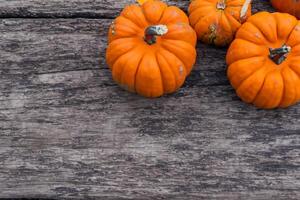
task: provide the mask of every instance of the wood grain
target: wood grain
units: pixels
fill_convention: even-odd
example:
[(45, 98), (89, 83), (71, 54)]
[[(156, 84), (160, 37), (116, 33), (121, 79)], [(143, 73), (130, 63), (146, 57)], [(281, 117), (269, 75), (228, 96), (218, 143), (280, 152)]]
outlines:
[[(136, 2), (136, 0), (120, 0), (116, 1), (106, 0), (43, 0), (0, 0), (0, 17), (9, 18), (64, 18), (74, 18), (78, 17), (85, 18), (115, 18), (122, 9), (125, 6)], [(170, 5), (175, 5), (185, 10), (186, 11), (190, 0), (163, 0)], [(270, 7), (267, 0), (253, 0), (254, 8), (253, 12), (257, 12), (257, 10), (264, 9), (264, 7)]]
[[(114, 5), (108, 1), (91, 1), (80, 4), (85, 1), (46, 1), (42, 7), (41, 1), (23, 1), (22, 6), (35, 14), (26, 15), (19, 11), (18, 1), (0, 1), (0, 7), (7, 6), (9, 14), (18, 17), (39, 17), (43, 16), (60, 17), (77, 16), (85, 6), (88, 11), (87, 17), (102, 16), (101, 12), (107, 12), (103, 18), (97, 19), (21, 19), (0, 19), (0, 198), (98, 199), (150, 199), (231, 199), (284, 199), (300, 199), (300, 104), (285, 110), (266, 111), (257, 109), (240, 101), (226, 79), (226, 66), (224, 60), (226, 50), (198, 44), (198, 60), (194, 70), (184, 86), (177, 93), (154, 100), (146, 99), (122, 90), (112, 80), (104, 58), (107, 41), (106, 34), (112, 19), (126, 1)], [(271, 9), (267, 4), (255, 1), (254, 10)], [(100, 11), (87, 3), (107, 5)], [(182, 6), (186, 6), (188, 1), (183, 1)], [(55, 11), (59, 6), (62, 11)], [(71, 8), (69, 12), (63, 9)]]

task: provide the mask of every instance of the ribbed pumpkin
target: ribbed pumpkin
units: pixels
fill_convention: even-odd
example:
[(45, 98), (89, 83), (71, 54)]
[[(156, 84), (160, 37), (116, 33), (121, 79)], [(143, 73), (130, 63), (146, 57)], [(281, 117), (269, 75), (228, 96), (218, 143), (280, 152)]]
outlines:
[(109, 43), (106, 54), (106, 60), (112, 72), (113, 79), (122, 87), (129, 91), (134, 92), (146, 97), (158, 97), (175, 91), (182, 86), (187, 76), (191, 71), (196, 59), (196, 52), (195, 47), (197, 39), (196, 33), (189, 24), (188, 18), (184, 12), (175, 6), (168, 6), (164, 3), (160, 1), (149, 1), (141, 5), (130, 5), (124, 8), (120, 16), (115, 19), (111, 25), (109, 31)]
[(232, 85), (236, 90), (239, 97), (247, 103), (251, 103), (260, 108), (270, 109), (275, 108), (286, 108), (300, 101), (300, 22), (292, 15), (281, 13), (275, 13), (261, 12), (250, 17), (247, 22), (243, 24), (237, 33), (236, 38), (231, 45), (227, 53), (228, 73), (228, 77)]
[(279, 11), (289, 13), (295, 16), (299, 19), (300, 19), (300, 0), (271, 0), (271, 2), (274, 8), (275, 8)]
[(193, 0), (189, 7), (189, 19), (191, 24), (194, 28), (197, 33), (198, 39), (203, 42), (207, 44), (212, 44), (218, 46), (225, 46), (231, 43), (234, 38), (236, 32), (241, 25), (251, 14), (251, 0)]

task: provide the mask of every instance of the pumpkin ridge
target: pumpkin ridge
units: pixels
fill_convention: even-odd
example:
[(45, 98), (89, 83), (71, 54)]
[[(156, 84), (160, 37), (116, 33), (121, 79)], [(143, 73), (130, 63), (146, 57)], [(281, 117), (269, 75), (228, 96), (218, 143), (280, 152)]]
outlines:
[(158, 77), (160, 72), (159, 71), (157, 64), (158, 64), (155, 59), (155, 56), (152, 50), (148, 52), (146, 52), (141, 62), (137, 71), (135, 86), (135, 90), (136, 90), (138, 94), (142, 95), (149, 98), (153, 98), (158, 97), (163, 95), (164, 93), (161, 83), (161, 79), (162, 78)]
[[(294, 85), (294, 89), (295, 95), (294, 99), (292, 103), (293, 104), (297, 103), (298, 99), (299, 101), (298, 97), (298, 93), (296, 92), (298, 92), (296, 87)], [(298, 82), (299, 81), (299, 77), (297, 73), (296, 73), (288, 67), (287, 69), (290, 70), (290, 73), (294, 73), (295, 77), (297, 77)]]
[[(128, 38), (119, 38), (113, 41), (109, 44), (107, 54), (106, 54), (108, 57), (108, 53), (109, 53), (114, 50), (114, 48), (112, 49), (111, 45), (114, 41), (116, 44), (116, 41), (126, 39)], [(115, 58), (111, 61), (112, 63), (111, 69), (113, 69), (113, 64), (123, 55), (125, 54), (120, 54), (120, 55)], [(125, 53), (126, 54), (128, 52), (134, 49), (136, 46), (133, 46), (129, 48)]]
[[(134, 91), (132, 92), (135, 92), (135, 79), (136, 73), (138, 69), (140, 63), (143, 57), (144, 53), (144, 51), (140, 50), (142, 51), (140, 55), (139, 56), (138, 61), (134, 62), (135, 66), (136, 66), (135, 69), (133, 78), (134, 82), (132, 86), (132, 87)], [(124, 78), (125, 74), (124, 76), (125, 73), (124, 73), (126, 69), (128, 66), (128, 62), (122, 66), (125, 66), (121, 69), (123, 69), (121, 75), (121, 84), (124, 85), (130, 85), (128, 84), (127, 83), (123, 81), (125, 77)]]
[[(263, 68), (256, 70), (255, 73), (254, 73), (250, 76), (245, 81), (249, 79), (253, 76), (256, 75), (254, 74), (260, 70), (263, 70), (264, 72), (263, 80), (261, 84), (261, 85), (257, 91), (255, 95), (249, 103), (254, 104), (256, 103), (254, 103), (259, 94), (262, 90), (265, 83), (266, 79), (268, 73), (274, 69), (264, 69), (268, 67), (266, 64), (266, 62), (263, 67)], [(241, 86), (236, 90), (238, 91)]]
[[(258, 67), (254, 70), (246, 77), (242, 80), (240, 82), (239, 86), (235, 87), (238, 88), (235, 90), (238, 90), (240, 86), (241, 86), (244, 81), (245, 81), (257, 72), (260, 68), (265, 67), (265, 65), (267, 61), (268, 60), (264, 59), (264, 62)], [(250, 59), (253, 58), (252, 56)], [(256, 57), (258, 57), (257, 55)]]
[(283, 99), (284, 101), (286, 87), (285, 82), (284, 76), (282, 72), (282, 69), (280, 72), (283, 80), (283, 84), (284, 82), (283, 87), (282, 96), (280, 101), (279, 106), (282, 107)]
[(182, 64), (185, 69), (185, 70), (187, 73), (188, 75), (190, 71), (190, 70), (187, 69), (186, 63), (185, 63), (173, 52), (168, 49), (164, 49), (167, 51), (179, 60)]
[(178, 39), (169, 38), (165, 38), (165, 41), (169, 41), (170, 42), (175, 41), (184, 42), (185, 44), (189, 44), (190, 46), (194, 46), (192, 44), (184, 40)]
[[(230, 15), (231, 14), (225, 11), (224, 13), (231, 26), (232, 30), (234, 26), (233, 23), (232, 21), (231, 23), (231, 20), (234, 21), (238, 23), (239, 25), (240, 26), (241, 26), (241, 22), (237, 20), (234, 16)], [(233, 34), (237, 34), (235, 33), (234, 33), (233, 29), (232, 32)], [(230, 21), (229, 18), (231, 19)]]
[[(158, 21), (158, 24), (160, 24), (163, 17), (165, 13), (167, 8), (169, 7), (167, 6), (166, 6), (161, 14), (161, 15)], [(167, 27), (167, 24), (163, 24), (166, 25)]]
[(145, 54), (145, 52), (143, 52), (143, 53), (140, 60), (139, 61), (137, 65), (137, 68), (135, 72), (134, 79), (134, 89), (136, 93), (136, 84), (137, 76), (141, 63), (144, 58)]
[[(124, 74), (123, 76), (126, 66), (128, 66), (128, 64), (129, 60), (126, 60), (126, 62), (124, 62), (122, 66), (123, 66), (121, 71), (120, 74), (119, 80), (117, 81), (121, 88), (122, 88), (128, 90), (128, 87), (126, 87), (124, 88), (123, 79)], [(124, 55), (126, 55), (125, 53)]]
[(245, 27), (246, 25), (256, 29), (255, 31), (259, 32), (261, 36), (257, 36), (257, 34), (253, 34), (251, 33), (252, 35), (250, 36), (259, 38), (260, 41), (261, 39), (261, 43), (259, 43), (256, 41), (252, 41), (248, 39), (250, 37), (244, 37), (246, 36), (240, 37), (240, 32), (245, 31), (245, 32), (249, 32), (250, 31), (246, 29), (246, 31), (243, 27), (243, 26), (237, 31), (236, 35), (236, 39), (241, 39), (252, 43), (260, 46), (264, 46), (268, 44), (269, 41), (266, 38), (266, 37), (259, 28), (252, 23), (250, 22), (245, 22), (244, 25)]
[[(160, 19), (160, 23), (164, 24), (169, 26), (170, 25), (178, 23), (184, 23), (190, 25), (188, 17), (187, 18), (186, 13), (177, 7), (175, 6), (168, 6), (164, 11), (162, 18)], [(171, 12), (175, 12), (178, 14), (169, 17), (168, 14), (173, 13)], [(184, 19), (180, 18), (183, 17), (184, 17)]]
[[(296, 94), (297, 90), (294, 86), (293, 88), (293, 93), (295, 93), (293, 97), (293, 100), (288, 103), (288, 105), (295, 105), (293, 104), (297, 103), (298, 99), (298, 95), (297, 92)], [(285, 107), (287, 106), (285, 105), (284, 104), (283, 99), (280, 105), (284, 108)]]
[[(121, 13), (121, 15), (119, 15), (131, 21), (139, 27), (142, 28), (144, 27), (142, 26), (141, 25), (136, 23), (135, 21), (130, 18), (129, 18)], [(128, 9), (130, 10), (130, 14), (131, 12), (135, 17), (135, 19), (139, 19), (140, 18), (136, 15), (135, 11), (134, 13), (132, 9)], [(138, 6), (143, 14), (144, 16), (143, 9), (142, 10), (140, 6)], [(148, 23), (149, 23), (146, 18), (145, 17), (145, 21)]]
[[(290, 39), (291, 36), (295, 30), (295, 29), (298, 25), (298, 24), (297, 22), (291, 30), (289, 34), (286, 38), (285, 40), (285, 44), (287, 44)], [(287, 45), (290, 46), (292, 48), (296, 46), (298, 45), (291, 46), (293, 45)], [(277, 23), (277, 29), (279, 28)], [(277, 30), (277, 33), (278, 33), (279, 30)]]
[[(198, 41), (196, 41), (192, 43), (189, 42), (181, 38), (176, 38), (177, 35), (175, 34), (189, 34), (190, 31), (193, 31), (192, 33), (196, 36), (196, 34), (189, 25), (187, 24), (186, 28), (182, 28), (179, 30), (175, 30), (169, 29), (168, 33), (162, 37), (166, 40), (176, 40), (185, 42), (194, 46), (195, 47), (197, 42)], [(170, 23), (169, 28), (171, 27), (171, 29), (173, 25), (177, 25), (175, 24), (171, 24)], [(190, 30), (186, 29), (189, 28)]]
[[(204, 17), (200, 18), (197, 22), (194, 27), (195, 27), (196, 30), (197, 28), (197, 27), (200, 22), (204, 21), (208, 18), (212, 16), (214, 14), (209, 14), (211, 15), (207, 15)], [(200, 36), (198, 33), (196, 34)], [(213, 24), (212, 22), (211, 24)]]
[(191, 10), (193, 11), (189, 11), (190, 14), (199, 12), (200, 9), (203, 9), (207, 7), (207, 8), (211, 8), (211, 9), (215, 7), (211, 4), (207, 5), (200, 5), (196, 7), (198, 8)]
[[(127, 22), (126, 23), (130, 24), (131, 22), (132, 26), (135, 26), (133, 30), (135, 32), (141, 29), (143, 29), (139, 26), (133, 21), (123, 16), (121, 16), (117, 17), (114, 21), (115, 23), (119, 18), (119, 20), (123, 20)], [(123, 23), (118, 24), (118, 26), (124, 27)], [(134, 27), (128, 26), (129, 28), (133, 28)]]
[[(196, 21), (196, 23), (192, 24), (195, 28), (196, 26), (200, 21), (209, 17), (215, 13), (211, 12), (209, 13), (208, 14), (203, 16), (200, 15), (196, 18), (198, 19), (194, 21)], [(197, 14), (197, 12), (192, 12), (191, 11), (190, 16), (191, 19), (192, 14), (195, 14), (193, 13)], [(201, 8), (197, 8), (195, 11), (199, 9)]]
[[(259, 68), (252, 73), (245, 79), (242, 81), (241, 82), (241, 83), (237, 88), (236, 90), (238, 91), (244, 82), (253, 76), (257, 71), (262, 70), (267, 70), (263, 68), (266, 68), (266, 60), (263, 65), (261, 65), (263, 66)], [(253, 102), (255, 98), (254, 97), (251, 103)], [(260, 91), (259, 89), (257, 93)], [(264, 78), (265, 80), (265, 77)], [(264, 84), (264, 81), (263, 82)], [(262, 85), (263, 87), (263, 84)]]
[(226, 7), (241, 7), (245, 4), (245, 0), (244, 2), (241, 2), (241, 0), (236, 0), (234, 1), (228, 1), (226, 5), (228, 6)]
[[(240, 79), (240, 84), (236, 87), (234, 88), (238, 89), (242, 83), (256, 72), (261, 67), (264, 65), (265, 65), (266, 61), (266, 59), (262, 56), (253, 56), (255, 57), (251, 57), (238, 60), (230, 64), (229, 69), (230, 67), (230, 66), (235, 64), (236, 63), (240, 61), (253, 59), (254, 58), (263, 58), (263, 60), (264, 60), (262, 64), (254, 69), (253, 70), (250, 74), (241, 80)], [(230, 77), (236, 76), (236, 73), (232, 73)], [(228, 71), (229, 73), (229, 70)]]
[[(252, 103), (254, 103), (256, 106), (257, 104), (256, 102), (258, 97), (262, 91), (266, 82), (266, 79), (268, 75), (274, 71), (276, 70), (274, 69), (273, 69), (269, 71), (265, 74), (263, 83), (261, 87), (257, 93)], [(267, 100), (261, 105), (257, 107), (264, 107), (268, 102), (268, 100)]]
[(122, 35), (122, 37), (118, 37), (113, 40), (112, 42), (116, 41), (120, 39), (137, 39), (137, 35), (133, 35), (135, 36), (127, 36), (123, 37)]
[(118, 30), (121, 32), (128, 34), (127, 36), (118, 36), (115, 32), (113, 35), (114, 39), (119, 38), (129, 38), (136, 37), (137, 35), (137, 30), (133, 30), (131, 27), (122, 25), (118, 25), (118, 28), (122, 30)]
[(165, 83), (163, 78), (162, 71), (159, 64), (157, 54), (159, 52), (154, 52), (154, 54), (157, 65), (159, 69), (161, 82), (162, 84), (162, 88), (164, 94), (166, 90), (165, 89)]
[[(126, 40), (128, 39), (133, 40), (135, 41), (129, 41), (132, 42), (136, 42), (139, 40), (135, 37), (120, 37), (122, 38), (117, 38), (110, 42), (108, 45), (111, 45), (113, 43), (117, 43), (117, 44), (128, 42)], [(117, 42), (115, 42), (119, 40), (125, 40), (125, 42), (124, 41), (120, 42), (122, 41)]]
[[(294, 65), (293, 65), (289, 63), (288, 66), (288, 68), (294, 72), (298, 77), (300, 80), (300, 73), (299, 73), (294, 69)], [(300, 66), (300, 65), (299, 64), (299, 66)]]
[(280, 103), (282, 99), (284, 94), (284, 90), (285, 86), (283, 78), (281, 74), (281, 71), (279, 71), (281, 80), (282, 80), (282, 83), (283, 87), (281, 93), (281, 97), (276, 106), (277, 107), (281, 106), (280, 105)]
[[(168, 5), (161, 1), (152, 1), (154, 4), (154, 2), (163, 3), (160, 5), (164, 5), (164, 9), (160, 14), (160, 16), (158, 20), (157, 19), (157, 23), (159, 23), (163, 15), (163, 14), (168, 6)], [(144, 9), (146, 7), (142, 6), (148, 4), (146, 3), (151, 3), (149, 2), (145, 2), (141, 7), (142, 10), (146, 20), (147, 20), (148, 24), (152, 24), (153, 25), (152, 21), (151, 23), (150, 21), (147, 17), (147, 16)]]
[(219, 22), (219, 24), (223, 17), (225, 19), (228, 24), (230, 28), (230, 31), (228, 31), (232, 34), (234, 34), (233, 27), (226, 14), (226, 12), (221, 12), (221, 14)]
[[(251, 21), (251, 19), (255, 19), (258, 17), (254, 15), (255, 16), (251, 16), (248, 21), (250, 23), (258, 29), (269, 43), (273, 43), (275, 42), (271, 40), (270, 37), (268, 37), (264, 31), (265, 30), (265, 26), (264, 28), (259, 27), (254, 23), (258, 21)], [(276, 31), (276, 34), (273, 35), (276, 35), (276, 40), (278, 40), (278, 39), (277, 35), (278, 37), (277, 28), (278, 24), (277, 20), (273, 14), (271, 13), (269, 13), (265, 11), (261, 12), (260, 12), (255, 15), (266, 15), (270, 16), (275, 23), (276, 23), (274, 28), (276, 29), (272, 31)], [(268, 30), (273, 28), (271, 27), (269, 23), (267, 28)], [(260, 17), (264, 17), (266, 16), (262, 16)]]
[[(299, 27), (299, 23), (297, 23), (296, 24), (291, 31), (288, 37), (287, 38), (286, 43), (289, 42), (291, 36), (295, 30), (298, 25)], [(297, 46), (300, 45), (300, 43), (293, 45), (294, 46), (290, 45), (289, 46), (293, 47), (292, 48)], [(299, 22), (300, 22), (300, 20), (298, 21)]]
[[(162, 54), (160, 54), (167, 63), (169, 67), (172, 72), (172, 73), (175, 78), (176, 85), (176, 89), (177, 89), (181, 86), (181, 82), (180, 84), (179, 79), (176, 74), (175, 75), (174, 69), (167, 58), (166, 58), (164, 54), (160, 53)], [(163, 50), (170, 54), (180, 61), (183, 66), (186, 70), (186, 68), (183, 62), (174, 54), (168, 50), (163, 48)]]
[[(205, 2), (196, 2), (199, 4), (195, 5), (194, 5), (196, 1), (192, 1), (189, 7), (188, 6), (188, 11), (191, 15), (191, 13), (196, 11), (196, 10), (200, 8), (209, 7), (214, 8), (213, 4), (210, 2), (205, 1), (207, 2), (203, 3)], [(205, 5), (202, 5), (200, 4), (204, 4)]]
[[(175, 89), (179, 89), (177, 88), (181, 86), (180, 85), (177, 80), (177, 76), (175, 74), (173, 69), (166, 58), (165, 57), (162, 53), (161, 54), (159, 50), (157, 53), (156, 51), (156, 55), (158, 63), (160, 64), (160, 62), (158, 58), (158, 54), (160, 56), (167, 65), (167, 66), (173, 77), (175, 82)], [(166, 51), (168, 50), (163, 50)], [(170, 53), (169, 51), (168, 53)]]
[(292, 47), (291, 45), (292, 49), (299, 48), (297, 52), (294, 52), (293, 50), (289, 53), (295, 57), (300, 57), (300, 43), (298, 44), (297, 44), (293, 46)]
[[(267, 36), (268, 35), (264, 35), (266, 34), (262, 31), (261, 32), (261, 28), (257, 27), (254, 23), (250, 22), (249, 23), (251, 24), (258, 30), (260, 31), (262, 36), (264, 36), (264, 38), (267, 42), (271, 43), (269, 42), (273, 42), (269, 40)], [(277, 30), (277, 25), (276, 28)], [(256, 44), (255, 42), (254, 44)], [(246, 40), (246, 39), (245, 38), (245, 40)], [(252, 43), (253, 43), (253, 42), (252, 41)]]
[[(124, 68), (125, 67), (122, 67), (121, 72), (120, 70), (119, 76), (116, 76), (116, 68), (117, 66), (115, 65), (120, 65), (119, 62), (123, 61), (121, 60), (122, 58), (128, 56), (126, 55), (130, 53), (131, 52), (126, 52), (128, 53), (124, 54), (117, 60), (116, 61), (113, 65), (112, 68), (112, 75), (114, 80), (120, 85), (121, 85), (121, 80)], [(127, 59), (125, 63), (124, 62), (122, 66), (123, 66), (127, 66), (126, 65), (128, 61)]]
[[(196, 30), (198, 38), (200, 38), (200, 40), (202, 40), (201, 38), (205, 38), (206, 35), (211, 35), (212, 33), (212, 31), (208, 30), (207, 32), (201, 33), (201, 32), (202, 31), (197, 31), (197, 30), (202, 28), (199, 28), (199, 24), (200, 26), (202, 22), (205, 21), (205, 20), (213, 15), (213, 13), (211, 14), (209, 14), (204, 17), (200, 18), (195, 25), (194, 28)], [(209, 27), (213, 25), (214, 24), (213, 21), (212, 19)], [(201, 36), (200, 33), (202, 34)]]
[[(298, 95), (298, 91), (300, 91), (300, 89), (295, 87), (295, 84), (294, 87), (295, 96), (292, 104), (293, 104), (297, 103), (300, 99), (299, 100), (300, 94), (300, 92)], [(297, 73), (293, 70), (290, 68), (288, 66), (287, 69), (291, 71), (289, 72), (294, 74), (294, 78), (295, 76), (297, 80), (300, 84), (300, 78), (298, 74), (299, 73)], [(299, 98), (298, 96), (299, 94)]]
[[(151, 24), (150, 23), (146, 17), (146, 15), (142, 6), (139, 6), (144, 17), (146, 22), (147, 22), (147, 25)], [(145, 28), (144, 26), (143, 28)]]
[[(267, 56), (267, 54), (260, 54), (263, 52), (252, 52), (250, 53), (255, 53), (255, 54), (247, 56), (248, 57), (242, 57), (244, 58), (240, 57), (236, 58), (236, 54), (233, 59), (232, 57), (231, 59), (232, 55), (229, 55), (229, 53), (227, 53), (226, 60), (227, 64), (230, 65), (234, 62), (238, 61), (238, 60), (250, 58), (263, 56)], [(257, 44), (251, 41), (246, 40), (242, 38), (236, 38), (233, 42), (229, 48), (228, 52), (230, 52), (232, 51), (232, 44), (243, 42), (250, 43), (252, 45), (259, 46), (257, 47), (262, 47), (262, 45)], [(230, 60), (231, 62), (228, 61)], [(247, 45), (249, 45), (248, 43)]]
[[(140, 47), (140, 45), (136, 45), (138, 46), (135, 46), (130, 50), (125, 53), (126, 54), (120, 54), (122, 55), (118, 57), (115, 61), (112, 66), (112, 74), (114, 74), (114, 72), (115, 64), (119, 62), (118, 61), (120, 58), (121, 60), (123, 56), (124, 57), (128, 56), (128, 54), (132, 53), (132, 51)], [(122, 72), (121, 70), (120, 76), (118, 82), (122, 83), (121, 82), (121, 78), (124, 70), (124, 67), (122, 67)], [(124, 63), (123, 66), (126, 66), (128, 61)]]
[(110, 42), (113, 42), (120, 39), (137, 39), (137, 35), (132, 35), (134, 36), (125, 36), (115, 38), (113, 41)]
[[(176, 57), (183, 63), (185, 68), (187, 72), (187, 74), (189, 74), (191, 70), (187, 70), (187, 67), (190, 65), (186, 65), (189, 63), (185, 63), (187, 62), (183, 59), (183, 60), (179, 58), (181, 57), (177, 55), (174, 51), (175, 50), (170, 49), (170, 46), (169, 46), (164, 43), (163, 42), (162, 46)], [(181, 40), (167, 40), (164, 42), (169, 41), (175, 41), (182, 42), (186, 44), (192, 48), (190, 49), (194, 49), (194, 48), (191, 44)], [(170, 44), (172, 44), (171, 47), (175, 48), (174, 47), (178, 49), (179, 48), (175, 45), (170, 42)]]

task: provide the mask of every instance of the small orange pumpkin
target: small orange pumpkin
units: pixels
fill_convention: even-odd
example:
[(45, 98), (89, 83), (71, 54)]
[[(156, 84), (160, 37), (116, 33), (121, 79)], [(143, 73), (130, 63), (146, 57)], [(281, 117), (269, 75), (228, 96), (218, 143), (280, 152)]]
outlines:
[(237, 33), (236, 38), (231, 45), (227, 53), (228, 77), (238, 96), (247, 103), (251, 103), (260, 108), (271, 109), (280, 107), (285, 108), (297, 103), (300, 99), (300, 22), (294, 16), (283, 13), (275, 13), (261, 12), (250, 17), (247, 22), (243, 24)]
[(146, 97), (158, 97), (175, 91), (182, 86), (186, 78), (190, 73), (195, 62), (196, 56), (196, 52), (195, 48), (197, 40), (196, 33), (189, 24), (188, 18), (184, 12), (175, 6), (167, 6), (164, 2), (154, 0), (148, 1), (141, 5), (128, 5), (122, 12), (120, 16), (115, 19), (110, 27), (108, 38), (109, 38), (109, 43), (106, 54), (106, 60), (112, 72), (113, 79), (120, 85), (128, 91), (135, 92)]
[(189, 15), (190, 23), (197, 33), (198, 39), (203, 42), (207, 44), (213, 44), (217, 46), (225, 46), (231, 43), (234, 38), (236, 32), (241, 25), (251, 14), (251, 0), (193, 0), (189, 7)]
[(295, 16), (299, 19), (300, 19), (300, 0), (271, 0), (271, 2), (274, 8), (275, 8), (279, 11), (289, 13)]

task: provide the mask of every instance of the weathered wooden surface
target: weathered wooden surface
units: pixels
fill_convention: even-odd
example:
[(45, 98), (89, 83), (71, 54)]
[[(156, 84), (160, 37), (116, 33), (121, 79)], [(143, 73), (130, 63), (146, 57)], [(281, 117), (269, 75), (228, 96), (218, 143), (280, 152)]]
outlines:
[[(87, 1), (24, 1), (4, 1), (0, 2), (0, 12), (3, 17), (0, 22), (0, 198), (48, 198), (59, 199), (63, 198), (132, 199), (294, 199), (300, 199), (300, 104), (285, 110), (267, 111), (259, 110), (240, 101), (226, 79), (224, 58), (226, 50), (198, 44), (198, 60), (193, 72), (182, 89), (173, 95), (151, 100), (127, 93), (114, 84), (105, 63), (106, 33), (111, 20), (128, 1), (122, 1), (118, 4), (103, 0)], [(20, 17), (100, 17), (100, 19), (24, 19)], [(266, 2), (255, 1), (254, 10), (270, 9)], [(180, 5), (186, 8), (187, 1), (183, 1)], [(5, 15), (18, 18), (5, 19)]]
[[(124, 6), (136, 2), (135, 0), (119, 0), (115, 1), (109, 0), (52, 0), (48, 1), (44, 0), (0, 0), (0, 17), (25, 17), (36, 18), (43, 17), (61, 17), (66, 18), (77, 17), (92, 18), (96, 17), (101, 18), (113, 18), (117, 16)], [(187, 10), (188, 5), (191, 0), (164, 0), (170, 5), (175, 5), (185, 10)], [(260, 10), (261, 6), (269, 7), (269, 3), (265, 0), (254, 0), (254, 4), (256, 4), (259, 6), (254, 6), (254, 10)]]
[[(110, 18), (117, 16), (124, 6), (137, 1), (134, 0), (120, 0), (116, 1), (106, 0), (53, 0), (49, 1), (41, 0), (23, 0), (25, 1), (17, 0), (0, 0), (0, 16), (9, 17), (85, 17), (89, 18), (93, 17)], [(182, 7), (187, 7), (189, 1), (187, 0), (178, 2), (168, 0), (169, 3), (174, 5), (175, 4)]]

